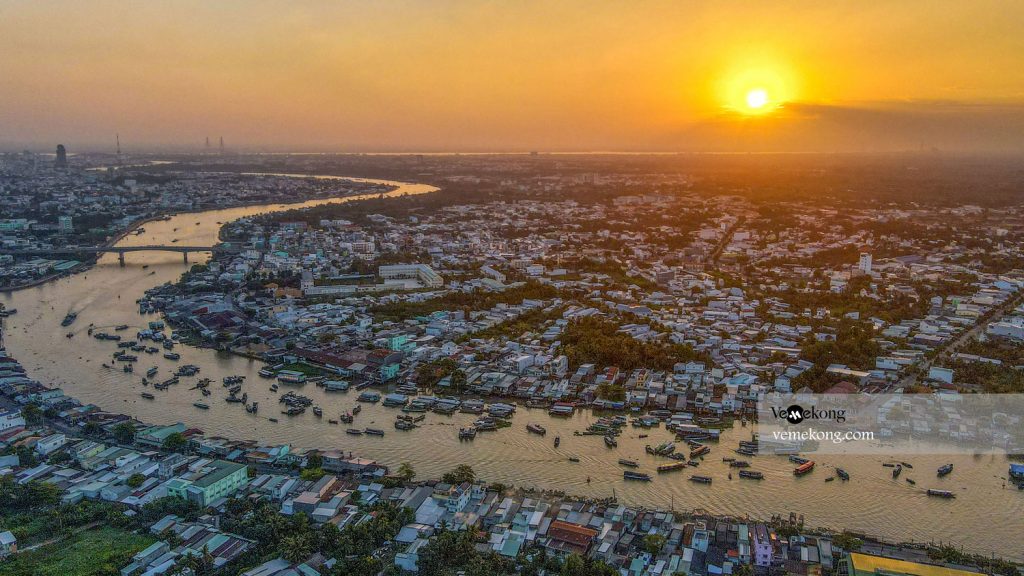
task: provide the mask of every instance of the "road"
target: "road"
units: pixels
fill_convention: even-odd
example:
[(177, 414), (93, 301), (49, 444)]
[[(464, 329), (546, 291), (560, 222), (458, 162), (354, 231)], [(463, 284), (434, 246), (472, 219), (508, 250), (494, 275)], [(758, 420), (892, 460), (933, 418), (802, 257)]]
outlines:
[(906, 376), (898, 384), (905, 389), (915, 384), (920, 374), (926, 374), (936, 360), (947, 358), (967, 342), (977, 337), (986, 326), (1001, 319), (1006, 313), (1019, 305), (1024, 297), (1024, 293), (1017, 292), (989, 314), (983, 317), (969, 329), (938, 348), (935, 355), (920, 365), (920, 369)]

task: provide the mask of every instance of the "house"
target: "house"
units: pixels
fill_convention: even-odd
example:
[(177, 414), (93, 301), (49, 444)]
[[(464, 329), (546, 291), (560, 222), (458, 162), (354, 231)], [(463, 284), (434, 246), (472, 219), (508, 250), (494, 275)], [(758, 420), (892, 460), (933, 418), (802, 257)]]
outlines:
[(582, 556), (586, 555), (598, 533), (596, 530), (580, 525), (558, 520), (551, 522), (547, 532), (547, 540), (545, 544), (546, 549), (559, 555), (578, 554)]
[(4, 431), (13, 428), (26, 426), (26, 422), (19, 411), (0, 410), (0, 431)]
[(9, 531), (0, 532), (0, 558), (4, 558), (17, 552), (17, 538)]
[(244, 464), (219, 460), (215, 460), (195, 473), (170, 480), (167, 485), (169, 495), (179, 497), (201, 505), (206, 506), (220, 498), (228, 496), (248, 484), (248, 467)]
[(36, 452), (43, 456), (47, 456), (63, 446), (66, 441), (65, 435), (61, 433), (56, 433), (40, 439), (35, 445)]

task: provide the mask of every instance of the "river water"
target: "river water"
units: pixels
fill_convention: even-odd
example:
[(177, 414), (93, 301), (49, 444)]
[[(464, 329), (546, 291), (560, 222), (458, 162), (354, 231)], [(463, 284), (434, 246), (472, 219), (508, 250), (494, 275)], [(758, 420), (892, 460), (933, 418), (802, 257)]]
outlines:
[[(140, 352), (135, 375), (102, 367), (117, 347), (85, 335), (89, 323), (112, 333), (115, 325), (129, 324), (128, 336), (157, 317), (140, 315), (135, 302), (149, 288), (178, 278), (188, 267), (177, 253), (146, 252), (126, 254), (127, 265), (120, 268), (116, 255), (104, 255), (90, 271), (18, 292), (0, 295), (0, 301), (19, 312), (7, 320), (5, 337), (7, 348), (37, 380), (58, 385), (81, 401), (156, 423), (184, 422), (213, 436), (291, 444), (298, 448), (338, 448), (394, 466), (408, 460), (421, 477), (435, 477), (461, 463), (470, 463), (482, 479), (596, 497), (617, 495), (624, 503), (681, 510), (704, 509), (714, 513), (765, 519), (774, 514), (803, 513), (808, 525), (848, 529), (902, 541), (952, 542), (981, 553), (1024, 560), (1024, 492), (1004, 486), (1009, 463), (1003, 456), (908, 456), (914, 467), (894, 481), (884, 456), (816, 456), (817, 469), (809, 475), (794, 478), (791, 463), (783, 456), (742, 457), (732, 452), (739, 440), (750, 439), (747, 428), (727, 431), (698, 468), (656, 476), (653, 468), (668, 461), (646, 455), (644, 445), (672, 439), (662, 427), (649, 430), (626, 428), (616, 449), (606, 449), (600, 436), (573, 436), (599, 417), (588, 411), (578, 411), (572, 418), (552, 418), (543, 410), (520, 407), (510, 428), (478, 435), (475, 441), (459, 442), (456, 431), (476, 418), (468, 414), (441, 415), (428, 412), (424, 426), (408, 433), (392, 428), (397, 409), (366, 404), (353, 426), (385, 429), (385, 437), (346, 435), (344, 426), (327, 423), (355, 405), (356, 391), (328, 393), (308, 383), (299, 391), (324, 409), (323, 420), (309, 412), (293, 418), (280, 415), (277, 395), (268, 390), (272, 381), (258, 377), (261, 362), (215, 351), (178, 346), (180, 363)], [(297, 204), (256, 206), (177, 215), (166, 221), (147, 223), (143, 234), (126, 236), (118, 245), (169, 245), (174, 238), (182, 245), (214, 245), (221, 223), (253, 214), (330, 203), (330, 199)], [(167, 378), (178, 364), (200, 365), (200, 377), (213, 378), (212, 396), (204, 400), (187, 377), (151, 401), (140, 398), (142, 374), (151, 366), (159, 367), (159, 378)], [(261, 405), (258, 417), (246, 413), (242, 405), (223, 402), (222, 376), (245, 375), (244, 391)], [(729, 469), (722, 456), (745, 458), (767, 478), (761, 481), (727, 479)], [(635, 459), (655, 479), (650, 483), (623, 482), (619, 458)], [(422, 184), (390, 183), (399, 187), (391, 195), (428, 193), (436, 189)], [(70, 340), (59, 322), (71, 309), (79, 314)], [(951, 500), (927, 497), (924, 488), (950, 489), (958, 496)], [(852, 475), (850, 482), (823, 482), (839, 465)], [(549, 430), (546, 438), (528, 433), (524, 427), (529, 422), (541, 423)], [(955, 463), (954, 473), (937, 479), (935, 469), (946, 462)], [(686, 480), (692, 473), (714, 477), (712, 486)], [(209, 254), (191, 254), (192, 263), (206, 260)], [(206, 401), (209, 411), (192, 407), (195, 401)], [(562, 437), (559, 449), (552, 446), (555, 435)], [(915, 487), (905, 482), (906, 476), (918, 481)]]

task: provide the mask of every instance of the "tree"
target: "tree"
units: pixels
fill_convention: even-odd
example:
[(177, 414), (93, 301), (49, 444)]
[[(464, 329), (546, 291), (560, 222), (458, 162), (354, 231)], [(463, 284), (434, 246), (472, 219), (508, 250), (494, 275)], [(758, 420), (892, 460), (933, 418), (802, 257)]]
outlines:
[(462, 392), (465, 388), (467, 383), (466, 373), (460, 369), (456, 369), (451, 376), (451, 385), (452, 389), (458, 392)]
[(123, 422), (116, 425), (113, 429), (113, 433), (116, 441), (122, 444), (131, 444), (135, 441), (136, 429), (132, 422)]
[(93, 421), (89, 421), (84, 425), (83, 429), (83, 433), (88, 436), (96, 436), (102, 433), (102, 428), (97, 422)]
[(184, 449), (187, 444), (187, 440), (184, 435), (179, 432), (175, 432), (165, 437), (163, 444), (163, 448), (169, 451), (178, 452)]
[(306, 468), (300, 472), (300, 477), (302, 480), (313, 481), (318, 481), (326, 474), (322, 468)]
[(39, 406), (34, 403), (26, 404), (22, 409), (22, 414), (27, 424), (34, 425), (40, 423), (43, 417), (43, 413)]
[(137, 488), (144, 483), (146, 478), (143, 474), (139, 473), (135, 473), (130, 476), (126, 481), (126, 485), (132, 488)]
[(410, 462), (402, 462), (399, 467), (397, 474), (404, 482), (408, 482), (412, 480), (415, 476), (415, 472)]
[(754, 576), (754, 572), (752, 567), (748, 564), (740, 564), (733, 567), (732, 576)]
[(282, 557), (289, 562), (296, 564), (303, 562), (309, 557), (312, 551), (312, 546), (308, 539), (305, 535), (299, 534), (300, 535), (286, 536), (280, 540), (279, 551)]
[(469, 465), (461, 464), (442, 476), (442, 481), (451, 484), (461, 484), (465, 482), (469, 482), (472, 483), (475, 479), (475, 472)]
[(661, 551), (665, 543), (666, 539), (663, 535), (657, 534), (647, 534), (643, 540), (643, 547), (645, 551), (655, 556)]
[(315, 451), (309, 453), (306, 458), (306, 469), (315, 469), (322, 468), (323, 459), (319, 453)]

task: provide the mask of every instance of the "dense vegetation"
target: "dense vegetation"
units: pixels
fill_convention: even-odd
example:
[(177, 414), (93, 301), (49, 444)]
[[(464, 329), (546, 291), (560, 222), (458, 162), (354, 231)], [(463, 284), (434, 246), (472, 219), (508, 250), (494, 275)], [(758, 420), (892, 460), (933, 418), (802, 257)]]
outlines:
[(138, 534), (111, 526), (78, 533), (63, 541), (47, 545), (35, 550), (19, 553), (7, 562), (0, 564), (0, 576), (96, 576), (117, 575), (122, 567), (128, 563), (133, 555), (153, 543), (155, 539), (146, 534)]
[(811, 334), (805, 343), (801, 353), (802, 358), (814, 363), (814, 366), (803, 372), (793, 380), (792, 387), (794, 391), (806, 386), (815, 392), (822, 392), (843, 379), (825, 372), (829, 364), (842, 364), (854, 369), (868, 369), (873, 367), (875, 358), (881, 351), (881, 347), (874, 339), (874, 333), (866, 323), (845, 321), (839, 324), (835, 332), (836, 340), (818, 341)]
[(612, 320), (591, 316), (570, 321), (562, 335), (560, 352), (567, 356), (572, 370), (583, 364), (593, 363), (600, 367), (614, 366), (624, 370), (647, 368), (662, 370), (672, 370), (675, 363), (695, 360), (706, 361), (706, 357), (686, 345), (660, 341), (640, 341), (627, 334), (618, 332), (619, 325)]

